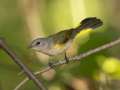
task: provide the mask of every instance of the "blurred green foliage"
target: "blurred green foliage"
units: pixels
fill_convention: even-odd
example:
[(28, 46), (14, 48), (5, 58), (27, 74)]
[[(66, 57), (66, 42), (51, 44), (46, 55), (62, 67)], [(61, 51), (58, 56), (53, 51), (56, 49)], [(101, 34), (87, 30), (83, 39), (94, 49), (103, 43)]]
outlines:
[[(38, 19), (41, 23), (42, 27), (41, 31), (45, 33), (46, 36), (50, 35), (54, 33), (62, 30), (71, 28), (77, 26), (82, 19), (90, 16), (97, 17), (102, 19), (104, 23), (103, 27), (99, 28), (95, 31), (93, 31), (89, 33), (89, 37), (84, 37), (87, 39), (86, 42), (81, 44), (82, 41), (84, 41), (82, 37), (78, 36), (76, 40), (78, 40), (76, 42), (78, 49), (77, 54), (87, 51), (91, 49), (99, 46), (116, 39), (119, 37), (120, 28), (119, 25), (115, 24), (115, 20), (119, 19), (119, 17), (113, 17), (116, 13), (112, 14), (115, 8), (114, 8), (110, 11), (111, 10), (105, 10), (110, 7), (115, 7), (114, 3), (112, 5), (111, 2), (116, 2), (116, 0), (115, 1), (111, 0), (107, 1), (101, 0), (78, 0), (76, 4), (74, 0), (39, 0), (39, 1), (38, 5), (40, 10), (38, 10), (40, 15), (40, 20)], [(57, 67), (56, 70), (55, 77), (50, 80), (43, 78), (44, 83), (48, 88), (49, 86), (49, 90), (70, 90), (64, 85), (68, 85), (70, 81), (71, 83), (73, 77), (82, 78), (88, 78), (97, 79), (94, 77), (99, 77), (99, 73), (104, 73), (114, 79), (120, 79), (120, 71), (119, 67), (120, 63), (119, 58), (119, 52), (120, 48), (119, 46), (115, 46), (111, 48), (100, 52), (90, 56), (86, 58), (82, 61), (79, 63), (71, 63), (62, 67)], [(0, 3), (0, 37), (4, 37), (11, 48), (13, 50), (21, 57), (22, 61), (26, 64), (34, 71), (36, 71), (40, 69), (42, 65), (38, 60), (38, 59), (35, 54), (27, 48), (27, 47), (31, 40), (30, 39), (30, 31), (25, 28), (26, 27), (25, 17), (22, 11), (22, 5), (20, 4), (20, 0), (1, 0)], [(13, 90), (13, 88), (24, 78), (23, 74), (22, 76), (18, 76), (18, 74), (21, 70), (19, 69), (17, 65), (14, 64), (9, 56), (1, 50), (0, 51), (0, 60), (1, 58), (0, 65), (0, 90)], [(30, 81), (21, 88), (20, 90), (37, 90), (37, 87)], [(106, 3), (110, 3), (110, 6), (107, 4), (108, 6), (105, 5)], [(112, 17), (113, 21), (109, 21)], [(33, 0), (31, 0), (27, 2), (31, 2)], [(76, 9), (80, 7), (80, 10)], [(40, 6), (42, 3), (43, 7)], [(104, 7), (102, 6), (106, 7), (108, 8), (102, 8)], [(118, 12), (117, 9), (116, 12)]]

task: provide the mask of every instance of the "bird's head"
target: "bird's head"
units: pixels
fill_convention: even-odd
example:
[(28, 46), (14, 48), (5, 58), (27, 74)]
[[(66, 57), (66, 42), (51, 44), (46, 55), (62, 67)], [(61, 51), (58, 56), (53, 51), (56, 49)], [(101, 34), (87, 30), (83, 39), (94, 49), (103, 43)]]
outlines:
[(47, 49), (48, 48), (48, 44), (49, 42), (47, 38), (38, 38), (34, 40), (33, 40), (29, 46), (29, 48), (33, 49), (37, 51), (41, 51)]

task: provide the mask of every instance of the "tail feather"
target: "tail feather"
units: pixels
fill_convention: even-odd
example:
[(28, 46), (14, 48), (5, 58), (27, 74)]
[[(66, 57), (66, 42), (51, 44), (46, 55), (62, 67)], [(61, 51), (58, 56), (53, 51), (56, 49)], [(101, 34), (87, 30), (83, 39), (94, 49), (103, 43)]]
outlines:
[(82, 24), (76, 28), (78, 31), (85, 29), (92, 28), (90, 29), (94, 29), (99, 27), (103, 25), (103, 22), (99, 19), (98, 19), (95, 17), (91, 17), (87, 18), (81, 21), (83, 22), (79, 23)]
[(72, 37), (73, 39), (76, 35), (77, 34), (82, 30), (89, 29), (89, 28), (94, 29), (99, 27), (103, 25), (103, 22), (99, 19), (98, 19), (95, 17), (90, 17), (88, 18), (87, 18), (81, 21), (80, 25), (76, 28), (75, 29), (71, 29), (72, 33), (71, 39)]

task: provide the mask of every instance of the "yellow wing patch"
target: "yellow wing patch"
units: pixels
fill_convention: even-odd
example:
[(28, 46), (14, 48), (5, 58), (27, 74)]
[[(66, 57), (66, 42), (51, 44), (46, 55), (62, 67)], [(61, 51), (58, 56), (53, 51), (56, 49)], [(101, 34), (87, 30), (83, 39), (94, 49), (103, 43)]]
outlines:
[(55, 44), (54, 47), (56, 49), (63, 49), (65, 46), (65, 44)]

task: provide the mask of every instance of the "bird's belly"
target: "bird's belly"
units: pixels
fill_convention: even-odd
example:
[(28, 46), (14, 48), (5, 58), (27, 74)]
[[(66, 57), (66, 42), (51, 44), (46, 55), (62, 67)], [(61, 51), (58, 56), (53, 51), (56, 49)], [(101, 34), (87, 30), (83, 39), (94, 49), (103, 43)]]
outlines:
[(53, 56), (56, 55), (63, 53), (65, 50), (65, 48), (60, 48), (62, 49), (52, 49), (48, 51), (49, 54)]
[(68, 47), (70, 47), (72, 42), (70, 41), (68, 42), (67, 43), (62, 45), (58, 44), (57, 44), (52, 48), (48, 50), (49, 55), (53, 55), (51, 56), (57, 55), (63, 53), (68, 49), (70, 48)]
[(41, 52), (45, 54), (50, 56), (54, 56), (62, 53), (69, 47), (65, 45), (56, 45), (51, 47), (50, 47), (46, 49), (41, 50), (38, 52)]

